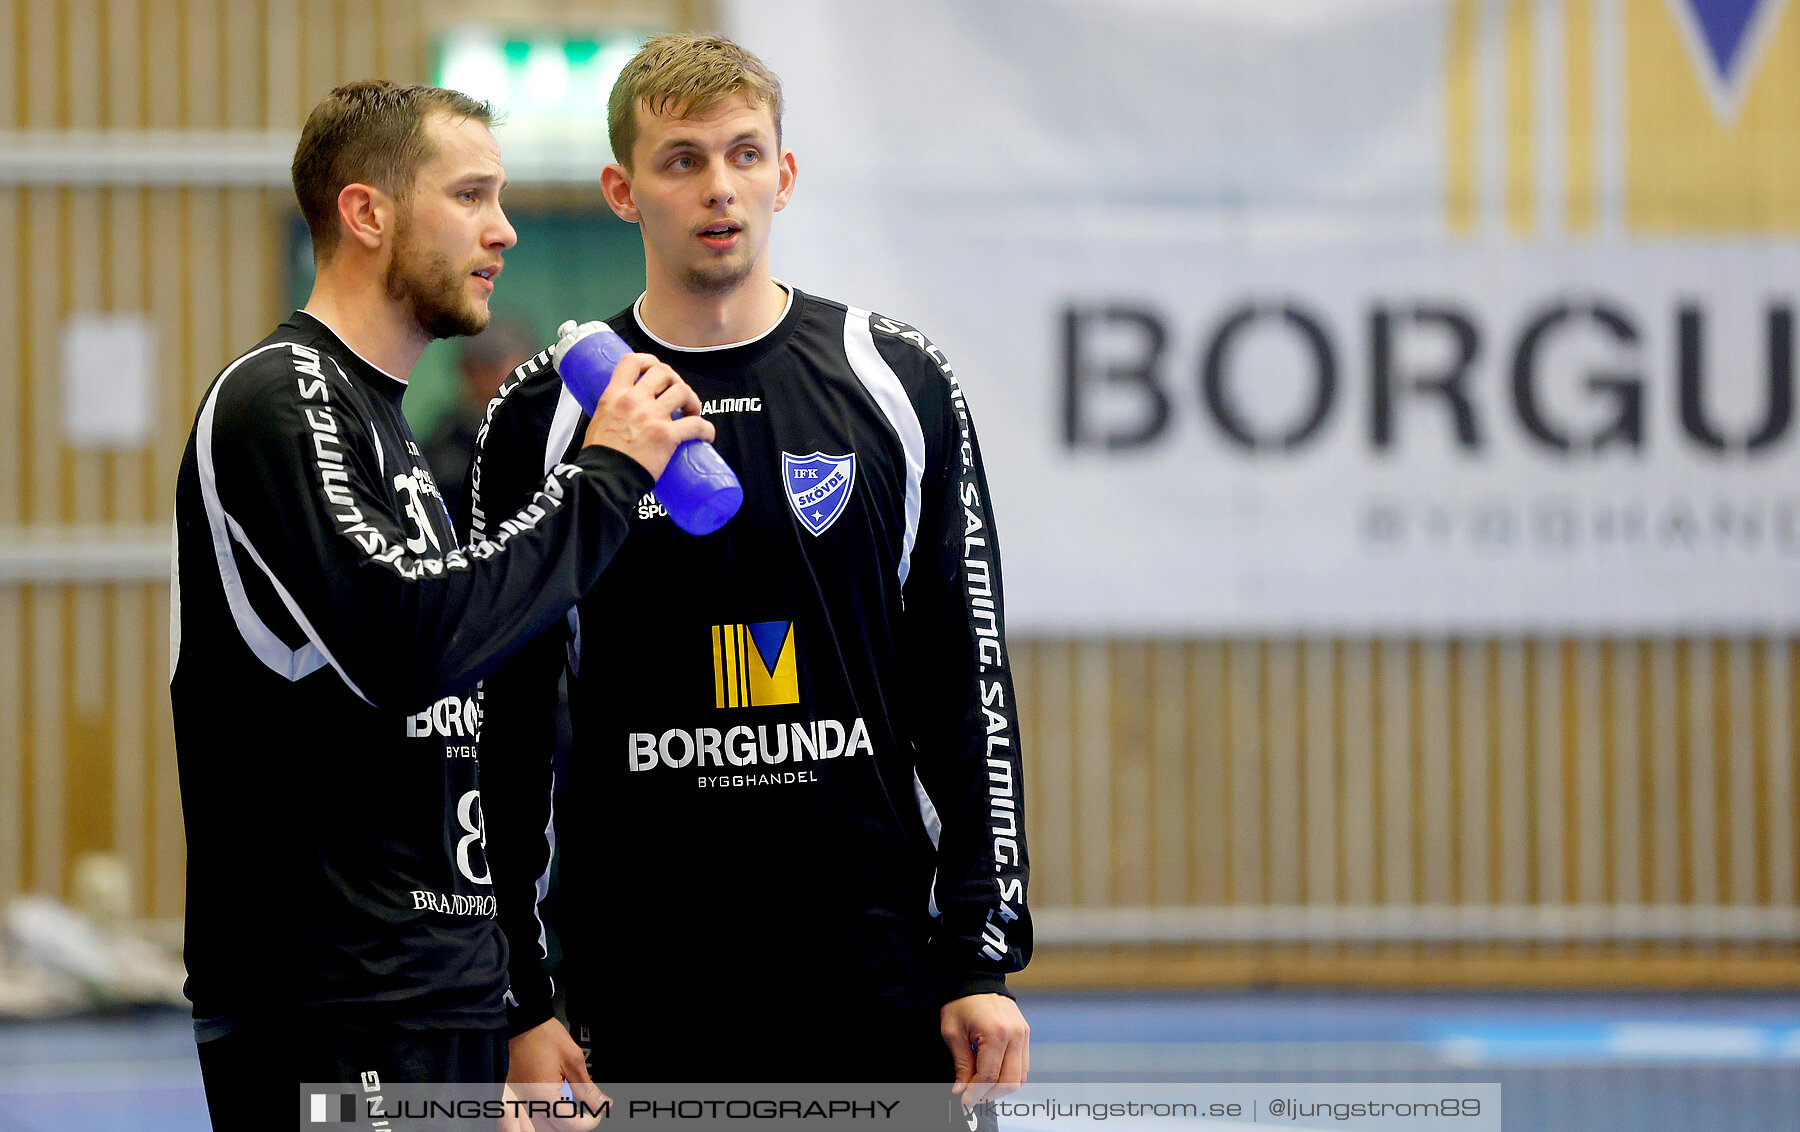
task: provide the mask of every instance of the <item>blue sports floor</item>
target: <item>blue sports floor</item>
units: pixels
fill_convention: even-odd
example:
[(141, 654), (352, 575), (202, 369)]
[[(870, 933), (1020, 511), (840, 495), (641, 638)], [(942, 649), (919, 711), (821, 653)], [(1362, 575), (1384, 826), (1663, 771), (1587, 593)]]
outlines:
[[(1653, 995), (1343, 994), (1269, 992), (1265, 993), (1055, 996), (1027, 994), (1022, 1001), (1033, 1027), (1032, 1077), (1040, 1081), (1499, 1081), (1506, 1132), (1793, 1132), (1800, 1127), (1800, 995)], [(0, 1024), (0, 1132), (194, 1132), (208, 1128), (188, 1023), (180, 1014), (157, 1013), (48, 1023)]]

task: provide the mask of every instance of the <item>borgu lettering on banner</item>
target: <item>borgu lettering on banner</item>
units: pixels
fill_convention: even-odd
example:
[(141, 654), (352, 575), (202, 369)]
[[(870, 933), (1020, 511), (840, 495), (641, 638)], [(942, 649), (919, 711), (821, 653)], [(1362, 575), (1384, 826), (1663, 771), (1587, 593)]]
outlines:
[[(1764, 248), (1708, 249), (1714, 281), (1700, 292), (1664, 281), (1654, 252), (1566, 253), (1575, 262), (1534, 287), (1550, 254), (1485, 250), (1394, 259), (1375, 271), (1361, 254), (1313, 248), (1299, 264), (1264, 255), (1212, 290), (1188, 285), (1189, 303), (1068, 301), (1060, 313), (1056, 399), (1063, 468), (1096, 470), (1116, 508), (1140, 499), (1202, 521), (1162, 522), (1146, 508), (1094, 520), (1108, 529), (1095, 541), (1165, 553), (1166, 572), (1098, 550), (1087, 560), (1117, 586), (1148, 585), (1162, 600), (1110, 611), (1135, 627), (1153, 629), (1183, 593), (1195, 622), (1250, 628), (1649, 628), (1761, 623), (1794, 612), (1785, 588), (1800, 578), (1800, 482), (1793, 415), (1793, 284), (1778, 281), (1782, 265)], [(1499, 279), (1511, 287), (1468, 288), (1460, 278)], [(1578, 272), (1593, 282), (1578, 288), (1555, 280)], [(1281, 285), (1311, 274), (1311, 288)]]
[[(1641, 453), (1646, 445), (1646, 415), (1653, 410), (1638, 348), (1645, 335), (1632, 312), (1615, 303), (1564, 296), (1550, 299), (1527, 321), (1505, 355), (1506, 421), (1483, 421), (1476, 371), (1486, 336), (1471, 304), (1443, 299), (1406, 304), (1372, 301), (1366, 322), (1366, 444), (1376, 452), (1397, 447), (1397, 421), (1408, 402), (1433, 405), (1444, 423), (1447, 442), (1476, 457), (1492, 442), (1492, 429), (1509, 424), (1547, 452), (1566, 456), (1597, 455), (1614, 446)], [(1259, 449), (1298, 453), (1317, 438), (1343, 396), (1337, 356), (1341, 348), (1322, 321), (1291, 303), (1246, 301), (1222, 317), (1201, 348), (1199, 399), (1203, 414), (1224, 440), (1250, 452)], [(1113, 303), (1092, 309), (1072, 305), (1064, 310), (1062, 369), (1063, 443), (1070, 448), (1130, 449), (1159, 443), (1172, 422), (1167, 323), (1153, 308)], [(1676, 342), (1672, 405), (1678, 414), (1682, 442), (1716, 453), (1756, 454), (1779, 446), (1793, 422), (1793, 307), (1786, 300), (1767, 304), (1760, 419), (1731, 436), (1709, 407), (1708, 310), (1699, 300), (1681, 299), (1671, 314)], [(1261, 322), (1295, 335), (1302, 349), (1298, 411), (1288, 423), (1266, 428), (1244, 409), (1236, 383), (1268, 376), (1264, 370), (1247, 379), (1233, 363)], [(1558, 341), (1577, 341), (1583, 334), (1613, 346), (1616, 363), (1604, 372), (1590, 371), (1576, 381), (1602, 416), (1594, 427), (1555, 419), (1547, 386)], [(1098, 399), (1129, 397), (1108, 385), (1136, 390), (1137, 420), (1125, 427), (1102, 431), (1088, 422)], [(1091, 355), (1091, 340), (1120, 323), (1142, 331), (1136, 353), (1102, 362)], [(1438, 364), (1403, 373), (1395, 356), (1412, 340), (1443, 339), (1445, 358)]]
[[(847, 139), (784, 217), (784, 272), (925, 326), (956, 363), (980, 433), (1006, 552), (1008, 617), (1016, 631), (1054, 633), (1779, 632), (1800, 629), (1800, 422), (1795, 422), (1795, 313), (1800, 287), (1800, 119), (1782, 77), (1800, 72), (1800, 5), (1770, 0), (1589, 0), (1577, 3), (1387, 0), (1352, 7), (1301, 0), (1175, 5), (1007, 0), (1014, 19), (989, 18), (944, 0), (831, 15), (811, 3), (727, 6), (742, 35), (773, 45), (804, 27), (806, 49), (768, 53), (790, 83), (832, 90), (794, 105), (790, 144)], [(829, 69), (821, 36), (871, 65)]]

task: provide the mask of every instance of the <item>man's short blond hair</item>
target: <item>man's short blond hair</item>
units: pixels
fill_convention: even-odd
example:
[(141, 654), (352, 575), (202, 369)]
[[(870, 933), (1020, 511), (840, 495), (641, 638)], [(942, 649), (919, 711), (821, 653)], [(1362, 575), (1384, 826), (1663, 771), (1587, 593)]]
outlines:
[(783, 102), (780, 81), (753, 53), (722, 37), (691, 33), (664, 33), (651, 38), (621, 72), (612, 89), (608, 107), (609, 140), (615, 160), (630, 168), (639, 129), (637, 109), (641, 104), (649, 113), (668, 114), (678, 118), (705, 113), (738, 94), (746, 95), (752, 105), (769, 109), (780, 147)]

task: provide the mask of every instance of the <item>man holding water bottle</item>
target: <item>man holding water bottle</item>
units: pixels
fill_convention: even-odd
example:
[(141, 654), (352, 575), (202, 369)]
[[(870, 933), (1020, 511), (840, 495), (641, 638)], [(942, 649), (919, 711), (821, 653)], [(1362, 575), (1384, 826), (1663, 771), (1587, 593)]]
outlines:
[[(486, 682), (489, 854), (512, 957), (513, 1081), (712, 1081), (954, 1081), (966, 1103), (1006, 1094), (1026, 1078), (1029, 1032), (1005, 982), (1030, 956), (1018, 732), (1002, 619), (1000, 563), (979, 449), (962, 390), (940, 351), (907, 324), (805, 293), (771, 275), (769, 231), (796, 187), (796, 157), (782, 148), (780, 83), (750, 52), (714, 36), (666, 35), (653, 38), (619, 76), (608, 111), (614, 163), (601, 181), (613, 212), (642, 229), (647, 275), (643, 296), (605, 321), (629, 345), (665, 360), (693, 387), (743, 488), (742, 510), (712, 534), (689, 534), (652, 491), (638, 500), (628, 541), (572, 614)], [(474, 531), (517, 509), (532, 481), (574, 445), (583, 413), (548, 365), (525, 365), (503, 387), (476, 448)], [(560, 846), (558, 902), (569, 1032), (554, 1017), (539, 909)], [(573, 737), (564, 784), (549, 769), (559, 674), (567, 668)]]
[(188, 850), (186, 958), (205, 1093), (216, 1130), (290, 1127), (300, 1082), (502, 1082), (507, 1068), (504, 955), (483, 844), (474, 683), (520, 643), (565, 614), (625, 540), (635, 507), (683, 440), (711, 438), (696, 396), (671, 369), (640, 353), (625, 359), (582, 436), (487, 537), (461, 548), (400, 407), (408, 373), (431, 339), (479, 333), (513, 231), (499, 204), (505, 177), (486, 106), (454, 91), (368, 80), (337, 88), (309, 116), (293, 162), (294, 187), (312, 235), (317, 281), (305, 306), (222, 372), (206, 392), (178, 474), (172, 590), (171, 695)]

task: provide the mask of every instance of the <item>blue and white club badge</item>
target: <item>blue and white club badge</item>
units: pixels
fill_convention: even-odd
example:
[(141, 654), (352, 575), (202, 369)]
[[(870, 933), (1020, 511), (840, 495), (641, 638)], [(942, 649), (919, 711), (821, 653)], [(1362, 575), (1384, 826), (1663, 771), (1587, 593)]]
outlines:
[(834, 456), (816, 452), (802, 458), (783, 451), (782, 455), (783, 477), (786, 493), (796, 515), (813, 535), (820, 535), (842, 514), (851, 496), (855, 479), (855, 453)]

